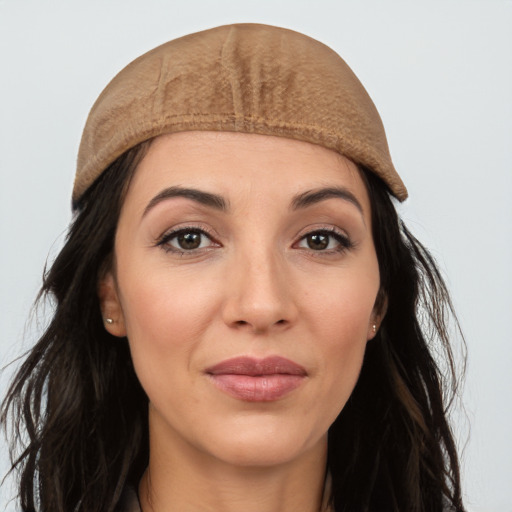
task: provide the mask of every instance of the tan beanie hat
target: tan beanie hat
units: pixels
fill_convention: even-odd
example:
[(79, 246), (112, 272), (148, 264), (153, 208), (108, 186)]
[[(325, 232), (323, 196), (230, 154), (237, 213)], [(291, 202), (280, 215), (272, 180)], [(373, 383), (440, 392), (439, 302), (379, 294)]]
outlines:
[(407, 191), (392, 163), (381, 119), (369, 95), (346, 63), (330, 48), (307, 36), (287, 29), (257, 24), (233, 24), (188, 35), (161, 45), (138, 58), (123, 69), (105, 88), (93, 106), (86, 123), (79, 150), (73, 197), (75, 203), (110, 164), (126, 151), (139, 143), (162, 134), (195, 130), (240, 132), (280, 136), (314, 143), (336, 151), (377, 174), (400, 201), (407, 197)]

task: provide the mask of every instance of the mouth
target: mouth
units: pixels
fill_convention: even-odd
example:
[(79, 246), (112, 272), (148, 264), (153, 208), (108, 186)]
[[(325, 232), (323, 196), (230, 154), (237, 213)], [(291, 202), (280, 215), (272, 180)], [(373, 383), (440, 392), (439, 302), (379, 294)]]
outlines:
[(237, 357), (222, 362), (207, 369), (205, 373), (209, 376), (215, 386), (232, 397), (240, 400), (252, 402), (266, 402), (275, 401), (287, 395), (300, 386), (307, 376), (307, 372), (301, 365), (280, 356), (273, 356), (261, 359), (249, 357)]

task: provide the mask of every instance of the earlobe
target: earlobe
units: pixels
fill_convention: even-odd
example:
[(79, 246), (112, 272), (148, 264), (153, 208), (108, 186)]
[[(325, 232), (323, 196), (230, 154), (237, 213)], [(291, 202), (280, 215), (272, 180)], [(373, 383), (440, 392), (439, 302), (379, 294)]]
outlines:
[(370, 320), (368, 328), (367, 337), (368, 341), (374, 338), (379, 330), (382, 322), (385, 316), (387, 311), (388, 303), (387, 295), (381, 290), (378, 294)]
[(370, 323), (367, 334), (367, 341), (369, 341), (375, 337), (377, 333), (380, 326), (380, 323), (378, 323), (375, 321), (371, 322)]
[(105, 329), (111, 334), (117, 337), (126, 337), (126, 331), (124, 317), (113, 273), (109, 271), (102, 276), (98, 283), (98, 294), (101, 312)]

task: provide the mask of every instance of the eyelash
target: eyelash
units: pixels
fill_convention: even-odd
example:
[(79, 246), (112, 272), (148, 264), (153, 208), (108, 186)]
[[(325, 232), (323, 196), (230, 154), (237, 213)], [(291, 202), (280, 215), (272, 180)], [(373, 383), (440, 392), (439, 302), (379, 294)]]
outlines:
[[(167, 232), (158, 239), (155, 245), (160, 247), (166, 252), (176, 253), (182, 255), (193, 254), (200, 250), (210, 249), (208, 248), (181, 249), (171, 246), (170, 242), (179, 236), (192, 233), (201, 235), (207, 238), (214, 244), (219, 246), (212, 235), (205, 228), (196, 226), (188, 226)], [(332, 238), (339, 244), (336, 248), (317, 250), (310, 248), (301, 248), (319, 255), (325, 255), (337, 253), (342, 253), (354, 248), (354, 244), (347, 235), (341, 233), (337, 230), (333, 228), (327, 229), (323, 228), (310, 231), (302, 236), (294, 246), (304, 241), (309, 237), (314, 236), (326, 236)]]

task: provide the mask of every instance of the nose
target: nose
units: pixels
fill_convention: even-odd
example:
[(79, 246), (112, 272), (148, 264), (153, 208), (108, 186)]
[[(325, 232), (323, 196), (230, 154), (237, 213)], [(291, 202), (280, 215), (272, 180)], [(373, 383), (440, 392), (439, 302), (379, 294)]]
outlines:
[(224, 304), (223, 313), (224, 322), (230, 327), (256, 334), (284, 330), (290, 327), (297, 320), (298, 312), (293, 290), (293, 285), (286, 271), (286, 263), (271, 251), (240, 255), (230, 268), (228, 277), (226, 299)]

